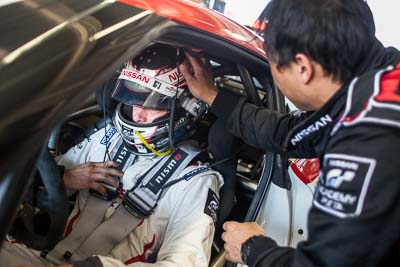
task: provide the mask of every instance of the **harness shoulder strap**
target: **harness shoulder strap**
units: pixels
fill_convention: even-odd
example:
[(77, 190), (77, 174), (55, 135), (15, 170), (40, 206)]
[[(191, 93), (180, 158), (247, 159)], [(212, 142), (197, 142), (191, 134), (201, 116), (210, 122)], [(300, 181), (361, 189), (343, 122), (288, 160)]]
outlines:
[(87, 258), (93, 255), (107, 255), (111, 250), (114, 247), (122, 241), (129, 233), (133, 231), (142, 220), (143, 219), (131, 215), (121, 204), (111, 217), (100, 225), (96, 229), (82, 244), (76, 252), (72, 255), (71, 260), (82, 260)]
[(83, 209), (82, 213), (74, 228), (79, 230), (72, 231), (70, 235), (69, 235), (58, 243), (57, 244), (54, 249), (47, 254), (42, 252), (42, 256), (56, 264), (62, 264), (71, 257), (72, 254), (78, 249), (81, 244), (102, 222), (104, 218), (105, 213), (110, 204), (110, 202), (91, 196), (88, 191), (82, 191), (81, 193), (88, 198), (86, 204)]
[(194, 158), (198, 155), (200, 151), (190, 146), (181, 146), (173, 152), (170, 156), (166, 157), (148, 173), (141, 179), (140, 184), (137, 185), (132, 189), (126, 193), (125, 197), (124, 206), (133, 214), (138, 217), (147, 217), (152, 213), (157, 205), (157, 203), (169, 188), (164, 188), (164, 185), (169, 181), (175, 180)]

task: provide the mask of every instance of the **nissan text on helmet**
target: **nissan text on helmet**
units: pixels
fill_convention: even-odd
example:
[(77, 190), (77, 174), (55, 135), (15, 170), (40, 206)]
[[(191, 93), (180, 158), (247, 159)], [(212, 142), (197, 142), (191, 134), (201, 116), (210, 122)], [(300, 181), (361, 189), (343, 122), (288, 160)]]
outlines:
[[(179, 50), (174, 47), (162, 44), (153, 44), (137, 57), (125, 63), (111, 96), (119, 102), (115, 111), (113, 118), (115, 126), (122, 136), (125, 142), (133, 153), (141, 155), (154, 155), (163, 156), (168, 154), (172, 151), (173, 143), (181, 141), (189, 137), (192, 132), (195, 121), (200, 117), (205, 114), (207, 107), (205, 103), (194, 98), (189, 92), (185, 80), (177, 67), (179, 63)], [(133, 106), (151, 110), (167, 111), (167, 114), (160, 117), (149, 123), (142, 123), (133, 121), (132, 114), (132, 110)], [(174, 124), (174, 130), (170, 129), (170, 123)]]

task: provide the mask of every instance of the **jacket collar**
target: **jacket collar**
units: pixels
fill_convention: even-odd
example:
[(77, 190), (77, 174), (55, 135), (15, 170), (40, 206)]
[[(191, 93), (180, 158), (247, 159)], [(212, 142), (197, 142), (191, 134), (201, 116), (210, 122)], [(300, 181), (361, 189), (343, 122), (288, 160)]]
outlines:
[(385, 48), (379, 40), (375, 39), (369, 50), (368, 54), (366, 54), (358, 65), (354, 73), (354, 77), (359, 76), (367, 72), (379, 69), (385, 68), (389, 64), (394, 64), (400, 60), (400, 56), (396, 48)]
[(287, 138), (285, 143), (286, 149), (291, 149), (315, 136), (315, 135), (319, 134), (327, 129), (330, 129), (332, 125), (336, 122), (339, 116), (343, 109), (345, 103), (347, 88), (348, 83), (345, 83), (327, 103), (320, 109), (316, 111), (312, 112), (302, 113), (307, 117), (302, 122), (291, 130)]

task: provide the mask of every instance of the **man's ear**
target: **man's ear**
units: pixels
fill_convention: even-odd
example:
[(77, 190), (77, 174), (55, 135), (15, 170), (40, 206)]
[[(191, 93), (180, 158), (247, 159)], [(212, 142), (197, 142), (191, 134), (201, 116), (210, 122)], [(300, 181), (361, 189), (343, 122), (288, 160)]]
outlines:
[(297, 53), (295, 57), (296, 65), (296, 71), (300, 78), (304, 84), (308, 84), (311, 80), (313, 77), (315, 73), (314, 65), (312, 64), (312, 60), (306, 55), (301, 53)]

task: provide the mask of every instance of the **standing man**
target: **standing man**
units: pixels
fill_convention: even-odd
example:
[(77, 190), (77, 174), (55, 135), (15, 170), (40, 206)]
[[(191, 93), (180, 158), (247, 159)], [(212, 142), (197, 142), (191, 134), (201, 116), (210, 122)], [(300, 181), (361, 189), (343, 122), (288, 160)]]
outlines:
[(400, 52), (393, 48), (384, 48), (375, 37), (375, 29), (372, 14), (367, 4), (362, 0), (272, 0), (269, 5), (269, 19), (265, 34), (265, 48), (269, 58), (273, 77), (280, 90), (299, 108), (307, 111), (300, 115), (281, 114), (247, 103), (245, 98), (217, 90), (214, 85), (211, 73), (203, 61), (187, 55), (188, 62), (180, 66), (193, 95), (211, 105), (214, 113), (225, 121), (228, 128), (236, 135), (251, 145), (289, 157), (319, 157), (321, 162), (321, 173), (308, 220), (309, 233), (308, 240), (298, 244), (297, 248), (281, 247), (265, 233), (261, 227), (254, 223), (225, 222), (223, 237), (228, 260), (254, 266), (342, 266), (395, 266), (395, 256), (399, 250), (400, 238), (400, 188), (399, 169), (400, 159), (396, 156), (400, 148)]

